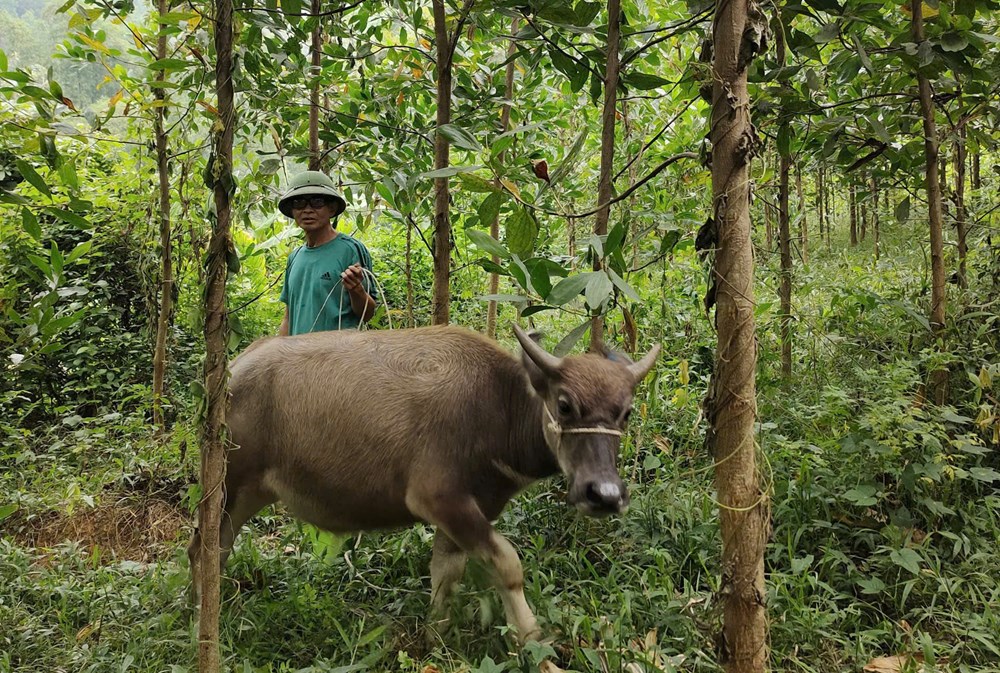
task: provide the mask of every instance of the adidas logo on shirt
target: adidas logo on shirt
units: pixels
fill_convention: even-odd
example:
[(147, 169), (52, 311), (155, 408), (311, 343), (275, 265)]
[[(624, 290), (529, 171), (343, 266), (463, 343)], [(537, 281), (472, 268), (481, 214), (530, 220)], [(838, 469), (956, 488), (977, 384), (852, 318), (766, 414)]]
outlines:
[(329, 271), (323, 273), (320, 278), (323, 280), (332, 280), (332, 278)]

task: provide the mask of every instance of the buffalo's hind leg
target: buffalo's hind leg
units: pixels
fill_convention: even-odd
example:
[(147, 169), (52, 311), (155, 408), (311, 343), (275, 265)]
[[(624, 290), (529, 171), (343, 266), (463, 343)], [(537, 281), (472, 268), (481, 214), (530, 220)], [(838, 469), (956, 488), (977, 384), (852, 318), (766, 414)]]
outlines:
[[(235, 538), (246, 522), (255, 514), (265, 507), (275, 502), (277, 498), (270, 492), (260, 487), (241, 487), (231, 484), (227, 478), (222, 516), (220, 523), (220, 574), (224, 569), (232, 549)], [(197, 527), (187, 549), (190, 564), (192, 584), (191, 589), (192, 602), (198, 605), (201, 585), (201, 532)]]
[[(495, 582), (500, 593), (508, 623), (514, 627), (521, 642), (538, 639), (541, 635), (535, 617), (526, 600), (523, 591), (524, 581), (523, 570), (517, 553), (509, 541), (496, 531), (471, 496), (435, 497), (424, 497), (418, 494), (410, 494), (407, 498), (407, 504), (413, 513), (434, 524), (464, 552), (488, 563), (495, 571)], [(435, 538), (435, 557), (439, 549)], [(432, 592), (434, 571), (432, 566)], [(436, 606), (432, 595), (432, 608)]]

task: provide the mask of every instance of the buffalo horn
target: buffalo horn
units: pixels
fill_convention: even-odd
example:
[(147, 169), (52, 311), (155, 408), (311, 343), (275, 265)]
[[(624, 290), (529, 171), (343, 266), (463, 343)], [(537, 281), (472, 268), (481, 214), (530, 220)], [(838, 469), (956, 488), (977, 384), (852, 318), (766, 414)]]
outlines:
[(513, 325), (515, 334), (524, 351), (529, 357), (546, 375), (553, 376), (557, 374), (561, 364), (561, 359), (554, 356), (544, 350), (527, 335), (517, 324)]
[(645, 377), (653, 366), (661, 348), (660, 344), (656, 344), (642, 359), (628, 366), (628, 368), (634, 379), (636, 384)]

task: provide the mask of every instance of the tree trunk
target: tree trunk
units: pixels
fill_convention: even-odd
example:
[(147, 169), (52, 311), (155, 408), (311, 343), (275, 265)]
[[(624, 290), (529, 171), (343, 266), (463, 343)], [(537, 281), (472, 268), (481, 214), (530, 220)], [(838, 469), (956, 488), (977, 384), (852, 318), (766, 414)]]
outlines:
[[(172, 251), (168, 155), (168, 138), (164, 128), (166, 92), (164, 87), (158, 85), (153, 92), (158, 103), (154, 117), (154, 126), (159, 184), (159, 227), (161, 254), (160, 302), (153, 361), (153, 422), (159, 433), (165, 433), (166, 427), (163, 412), (164, 385), (167, 355), (166, 349), (172, 306), (173, 290)], [(157, 43), (157, 60), (165, 59), (167, 54), (167, 35), (162, 19), (168, 12), (168, 0), (159, 0), (160, 33)], [(162, 69), (157, 72), (156, 82), (165, 82), (166, 70)]]
[(318, 131), (319, 127), (320, 92), (320, 81), (322, 46), (322, 37), (321, 0), (311, 0), (311, 13), (316, 23), (313, 28), (312, 33), (311, 49), (309, 131), (309, 170), (321, 171), (321, 154)]
[[(779, 339), (781, 343), (781, 375), (787, 380), (792, 376), (791, 314), (792, 259), (791, 254), (789, 204), (791, 157), (787, 150), (783, 152), (779, 149), (778, 239), (780, 255), (779, 288), (780, 318)], [(784, 26), (781, 10), (779, 6), (777, 18), (778, 27), (775, 31), (777, 65), (784, 68), (785, 56)], [(779, 137), (788, 132), (787, 128), (778, 130)], [(788, 123), (784, 121), (781, 126), (787, 127)]]
[[(501, 125), (502, 133), (509, 130), (511, 105), (514, 94), (515, 61), (513, 57), (516, 52), (516, 36), (519, 26), (519, 20), (516, 16), (512, 21), (510, 31), (512, 36), (507, 52), (507, 61), (505, 75), (505, 102), (501, 109)], [(492, 339), (496, 339), (497, 303), (494, 299), (488, 302), (487, 323), (487, 336)], [(489, 293), (493, 295), (497, 294), (499, 289), (499, 274), (493, 271), (490, 275), (489, 286)], [(491, 223), (490, 228), (491, 237), (499, 241), (499, 212)], [(501, 152), (497, 158), (498, 163), (503, 163), (506, 152)], [(500, 258), (496, 255), (492, 255), (493, 264), (500, 264)], [(501, 185), (498, 178), (495, 183), (499, 189)]]
[[(432, 311), (432, 325), (446, 325), (450, 319), (450, 278), (451, 232), (449, 205), (449, 181), (447, 177), (434, 179), (434, 230), (433, 261), (434, 265)], [(432, 0), (436, 45), (437, 111), (436, 115), (435, 154), (434, 169), (438, 170), (448, 168), (450, 156), (450, 142), (439, 129), (450, 122), (451, 112), (452, 67), (453, 44), (448, 34), (445, 0)], [(459, 39), (456, 31), (454, 40)]]
[(199, 634), (199, 672), (218, 673), (220, 668), (219, 623), (220, 593), (220, 566), (213, 559), (219, 559), (220, 530), (226, 446), (226, 418), (229, 399), (227, 361), (227, 329), (226, 302), (227, 256), (232, 246), (230, 230), (230, 190), (233, 186), (232, 167), (234, 100), (232, 57), (233, 35), (233, 0), (216, 0), (215, 33), (217, 107), (220, 127), (214, 134), (214, 196), (217, 218), (209, 246), (204, 331), (206, 351), (204, 369), (204, 392), (207, 403), (201, 438), (201, 478), (202, 498), (199, 504), (199, 515), (201, 572)]
[(800, 165), (796, 165), (795, 173), (796, 175), (796, 187), (799, 206), (799, 220), (801, 257), (803, 265), (808, 263), (808, 231), (807, 208), (804, 192)]
[(749, 208), (749, 148), (755, 146), (747, 86), (747, 64), (740, 55), (748, 52), (746, 41), (766, 29), (762, 16), (757, 26), (748, 25), (748, 0), (718, 0), (713, 28), (714, 56), (714, 82), (711, 118), (713, 215), (718, 229), (713, 282), (716, 288), (716, 323), (718, 343), (715, 370), (706, 402), (710, 424), (710, 442), (715, 460), (715, 480), (720, 512), (722, 544), (722, 582), (719, 593), (723, 604), (723, 632), (720, 638), (720, 662), (728, 673), (755, 673), (764, 671), (768, 658), (763, 557), (768, 529), (769, 509), (758, 479), (754, 439), (756, 412), (756, 354), (753, 285), (753, 262)]
[(824, 166), (820, 164), (817, 171), (816, 194), (815, 198), (817, 214), (819, 238), (822, 244), (824, 237), (824, 230), (825, 224), (824, 219), (825, 215), (824, 210), (823, 194), (824, 186)]
[(770, 252), (773, 246), (773, 225), (772, 221), (773, 217), (773, 210), (769, 204), (765, 202), (763, 208), (765, 223), (766, 249)]
[(966, 130), (963, 124), (955, 143), (955, 180), (954, 184), (955, 218), (957, 237), (958, 263), (958, 283), (960, 288), (964, 289), (968, 288), (967, 279), (967, 229), (965, 199), (966, 152)]
[(856, 190), (855, 186), (852, 182), (849, 189), (850, 229), (850, 245), (853, 247), (857, 245), (858, 241), (858, 208)]
[(874, 176), (871, 179), (871, 184), (873, 208), (873, 223), (874, 245), (874, 258), (877, 263), (880, 255), (880, 221), (878, 207), (879, 195), (878, 184)]
[[(943, 250), (941, 187), (938, 174), (938, 151), (937, 134), (930, 82), (918, 69), (917, 74), (921, 113), (923, 118), (926, 174), (926, 188), (928, 197), (931, 258), (931, 305), (929, 319), (933, 335), (938, 341), (944, 338), (946, 307), (946, 293)], [(941, 367), (930, 374), (930, 396), (939, 404), (943, 404), (946, 398), (947, 370)], [(922, 1), (911, 1), (911, 17), (912, 37), (917, 44), (923, 43), (924, 37), (922, 10)]]
[(868, 217), (868, 200), (862, 200), (859, 205), (860, 215), (859, 219), (860, 223), (860, 230), (859, 241), (864, 241), (867, 235)]
[(414, 223), (408, 220), (406, 230), (406, 235), (404, 269), (406, 284), (406, 310), (407, 326), (411, 328), (415, 327), (414, 306), (414, 293), (412, 271), (412, 235)]
[(972, 155), (971, 166), (971, 187), (975, 192), (981, 188), (980, 163), (980, 153), (977, 149)]
[[(607, 48), (604, 88), (604, 105), (602, 113), (601, 159), (597, 200), (598, 204), (608, 204), (612, 197), (612, 186), (616, 122), (617, 90), (619, 74), (619, 52), (621, 7), (620, 0), (608, 0), (607, 9), (608, 13)], [(596, 350), (603, 341), (604, 323), (597, 306), (592, 306), (593, 317), (591, 327), (591, 350)], [(610, 205), (603, 205), (596, 214), (593, 232), (598, 236), (606, 235), (610, 212)], [(603, 261), (595, 255), (593, 266), (594, 271), (601, 271)]]

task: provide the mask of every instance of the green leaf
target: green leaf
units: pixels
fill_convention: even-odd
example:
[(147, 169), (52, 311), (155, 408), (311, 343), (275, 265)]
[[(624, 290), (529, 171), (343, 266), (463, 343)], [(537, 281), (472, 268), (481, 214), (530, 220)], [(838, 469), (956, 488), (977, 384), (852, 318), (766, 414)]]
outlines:
[(282, 11), (292, 22), (296, 21), (297, 17), (303, 13), (301, 0), (281, 0), (281, 7)]
[(642, 299), (634, 289), (610, 267), (608, 267), (607, 271), (612, 281), (617, 288), (630, 299), (635, 302), (641, 303)]
[[(19, 507), (17, 504), (7, 504), (9, 505), (0, 506), (0, 521), (4, 520), (17, 511), (18, 511)], [(3, 51), (0, 51), (0, 55), (2, 55)]]
[(58, 171), (62, 183), (73, 190), (79, 189), (79, 181), (74, 162), (66, 159), (59, 168)]
[(494, 193), (503, 191), (491, 181), (473, 173), (459, 173), (459, 181), (463, 190), (472, 192), (485, 193)]
[(585, 296), (588, 306), (592, 309), (596, 309), (611, 296), (613, 289), (613, 283), (606, 273), (602, 271), (593, 273), (585, 289)]
[(870, 485), (860, 485), (843, 493), (842, 497), (853, 504), (859, 506), (866, 507), (876, 505), (877, 499), (875, 496), (877, 492), (877, 487)]
[(904, 223), (909, 219), (910, 213), (910, 197), (908, 196), (901, 201), (897, 205), (894, 212), (895, 218), (899, 223)]
[(504, 192), (492, 193), (485, 197), (478, 209), (479, 222), (483, 226), (491, 226), (493, 222), (497, 220), (501, 206), (507, 197)]
[(836, 22), (825, 24), (814, 36), (814, 42), (821, 44), (833, 41), (839, 36), (839, 27)]
[(478, 152), (483, 149), (473, 135), (466, 130), (454, 124), (446, 124), (438, 127), (438, 131), (444, 136), (455, 146), (466, 150)]
[(65, 262), (67, 265), (73, 263), (89, 252), (92, 246), (92, 241), (86, 241), (77, 245), (66, 257)]
[(172, 58), (166, 58), (152, 62), (147, 66), (149, 70), (156, 71), (163, 71), (167, 72), (181, 70), (194, 66), (195, 62), (184, 59)]
[(991, 468), (983, 467), (974, 467), (969, 468), (969, 472), (975, 480), (990, 483), (1000, 480), (1000, 473)]
[(643, 90), (652, 90), (672, 83), (670, 80), (657, 75), (637, 72), (627, 74), (624, 78), (625, 85), (634, 89)]
[(852, 40), (856, 51), (865, 69), (873, 76), (875, 76), (873, 65), (870, 58), (864, 48), (860, 38), (857, 34), (852, 34)]
[(787, 157), (791, 156), (790, 147), (792, 135), (790, 124), (781, 124), (778, 130), (776, 143), (779, 156)]
[(865, 118), (874, 131), (879, 140), (887, 144), (891, 144), (893, 140), (885, 126), (880, 120), (873, 116), (869, 116)]
[(52, 194), (44, 180), (42, 178), (31, 165), (20, 159), (16, 159), (15, 165), (22, 176), (33, 186), (40, 192), (51, 198)]
[(586, 272), (565, 278), (555, 285), (552, 290), (545, 298), (546, 302), (555, 306), (561, 306), (578, 296), (587, 286), (595, 272)]
[(568, 333), (556, 346), (553, 350), (553, 354), (558, 357), (563, 357), (569, 353), (576, 344), (583, 336), (587, 332), (591, 325), (591, 320), (588, 319)]
[(505, 224), (505, 241), (510, 252), (521, 257), (529, 257), (533, 249), (538, 231), (538, 227), (532, 215), (524, 207), (518, 207)]
[(22, 221), (22, 225), (25, 231), (37, 242), (41, 242), (42, 233), (37, 218), (31, 210), (26, 207), (22, 207), (21, 211)]
[(897, 565), (907, 570), (915, 575), (919, 575), (921, 568), (920, 564), (922, 559), (918, 553), (912, 549), (907, 548), (897, 550), (893, 550), (890, 554), (890, 559)]
[(68, 223), (76, 226), (82, 229), (91, 229), (92, 225), (88, 220), (77, 214), (60, 208), (52, 207), (46, 207), (44, 210)]
[(494, 255), (503, 259), (509, 259), (511, 255), (509, 251), (499, 242), (488, 234), (474, 229), (467, 229), (466, 234), (471, 241), (479, 248), (490, 255)]
[(477, 167), (461, 166), (451, 166), (444, 168), (430, 171), (420, 174), (419, 178), (427, 179), (448, 178), (456, 175), (474, 170)]
[(534, 305), (528, 306), (521, 310), (520, 315), (522, 317), (528, 317), (535, 314), (548, 310), (553, 310), (556, 308), (554, 307), (543, 304), (538, 304)]
[(562, 162), (550, 173), (550, 184), (559, 184), (573, 168), (586, 141), (589, 131), (585, 123), (573, 145)]
[(969, 45), (969, 41), (967, 37), (957, 32), (946, 32), (940, 36), (940, 45), (943, 51), (948, 52), (958, 52), (963, 50)]

